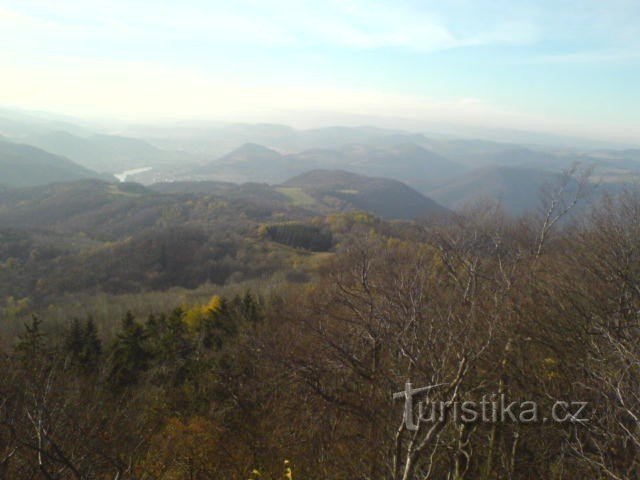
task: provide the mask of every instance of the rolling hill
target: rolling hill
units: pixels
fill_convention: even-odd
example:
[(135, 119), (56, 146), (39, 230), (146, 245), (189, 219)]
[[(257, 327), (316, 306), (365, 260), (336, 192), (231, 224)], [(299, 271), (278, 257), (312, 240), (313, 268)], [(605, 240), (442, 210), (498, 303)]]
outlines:
[(100, 174), (79, 165), (63, 157), (55, 155), (41, 149), (27, 145), (0, 140), (0, 182), (10, 187), (24, 187), (48, 184), (58, 182), (66, 182), (88, 178), (112, 179), (109, 175)]
[(30, 135), (24, 138), (24, 142), (68, 158), (79, 164), (95, 170), (116, 173), (120, 171), (146, 167), (168, 165), (172, 166), (187, 162), (195, 161), (195, 157), (185, 153), (164, 150), (156, 147), (143, 140), (116, 135), (94, 134), (85, 137), (62, 131), (52, 131)]
[(444, 181), (465, 171), (465, 167), (419, 145), (411, 142), (401, 142), (399, 143), (390, 143), (380, 146), (354, 145), (347, 145), (339, 150), (347, 162), (342, 168), (362, 174), (391, 178), (404, 182), (423, 192)]
[(297, 190), (316, 200), (320, 204), (339, 209), (355, 209), (368, 211), (383, 218), (412, 219), (433, 215), (447, 214), (447, 209), (403, 183), (395, 180), (383, 178), (367, 177), (350, 172), (339, 170), (321, 170), (317, 169), (301, 174), (283, 183), (282, 187), (288, 189), (290, 195)]
[(536, 169), (520, 167), (492, 166), (474, 170), (457, 177), (442, 186), (429, 191), (429, 195), (444, 206), (453, 209), (459, 209), (479, 200), (486, 199), (500, 202), (504, 210), (515, 215), (520, 214), (537, 207), (539, 200), (541, 187), (558, 179), (558, 174)]
[(0, 191), (0, 296), (29, 297), (46, 305), (49, 296), (81, 292), (137, 292), (150, 289), (164, 289), (174, 286), (193, 288), (205, 282), (224, 284), (232, 275), (235, 280), (246, 278), (261, 278), (287, 266), (285, 260), (298, 253), (282, 249), (255, 234), (262, 223), (279, 224), (284, 219), (302, 222), (311, 217), (311, 213), (291, 207), (283, 195), (281, 204), (271, 207), (249, 200), (231, 198), (213, 194), (163, 194), (152, 191), (138, 184), (105, 182), (97, 180), (81, 180), (75, 182)]
[(291, 220), (300, 220), (334, 212), (362, 210), (386, 219), (412, 219), (437, 214), (447, 214), (448, 210), (406, 185), (395, 180), (362, 176), (350, 172), (334, 170), (314, 170), (295, 177), (277, 186), (260, 183), (235, 184), (222, 182), (182, 182), (159, 184), (149, 187), (133, 183), (112, 183), (93, 179), (16, 189), (0, 190), (0, 225), (13, 228), (30, 228), (49, 229), (63, 235), (85, 234), (90, 237), (105, 240), (122, 238), (126, 233), (192, 225), (207, 227), (227, 225), (242, 226), (253, 222), (285, 217)]
[(247, 143), (214, 161), (197, 168), (191, 173), (195, 176), (235, 182), (253, 182), (257, 181), (271, 183), (278, 183), (289, 177), (295, 165), (293, 160), (273, 150), (258, 144)]
[(290, 154), (283, 154), (259, 144), (247, 143), (218, 159), (194, 170), (191, 176), (237, 182), (263, 182), (275, 184), (312, 169), (339, 169), (365, 175), (392, 178), (406, 183), (423, 192), (437, 184), (464, 171), (464, 167), (418, 145), (410, 142), (396, 143), (383, 143), (379, 145), (349, 144), (336, 148), (313, 148)]

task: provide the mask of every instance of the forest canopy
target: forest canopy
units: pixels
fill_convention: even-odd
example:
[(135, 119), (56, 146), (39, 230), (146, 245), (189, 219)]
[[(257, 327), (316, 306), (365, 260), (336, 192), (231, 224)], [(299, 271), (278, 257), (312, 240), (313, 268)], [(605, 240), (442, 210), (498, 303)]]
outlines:
[[(2, 316), (15, 322), (3, 334), (0, 422), (0, 472), (7, 478), (308, 478), (433, 479), (520, 478), (635, 478), (638, 467), (640, 260), (640, 195), (631, 191), (615, 198), (605, 198), (577, 221), (563, 220), (573, 203), (553, 199), (536, 215), (512, 219), (492, 205), (478, 205), (444, 221), (386, 222), (364, 213), (344, 213), (303, 223), (272, 223), (242, 237), (252, 255), (271, 259), (272, 274), (262, 282), (209, 285), (196, 296), (185, 297), (186, 290), (168, 290), (161, 305), (150, 292), (113, 298), (137, 312), (95, 308), (91, 316), (66, 306), (64, 318), (25, 298), (9, 297)], [(531, 401), (547, 412), (556, 402), (585, 401), (588, 422), (534, 423), (461, 422), (451, 410), (456, 402), (475, 402), (498, 394), (512, 401)], [(205, 266), (196, 253), (210, 241), (207, 233), (168, 232), (184, 246), (194, 242), (181, 258), (158, 234), (127, 241), (153, 260), (154, 268)], [(404, 421), (403, 402), (393, 402), (393, 394), (404, 390), (407, 380), (416, 386), (435, 386), (427, 398), (440, 406), (442, 415), (408, 430)], [(6, 231), (2, 261), (28, 262), (48, 258), (44, 251), (33, 252), (38, 239), (19, 231)], [(85, 306), (99, 300), (95, 293), (84, 293)], [(85, 282), (71, 269), (65, 281)], [(205, 255), (214, 264), (234, 247), (225, 247), (223, 256)]]

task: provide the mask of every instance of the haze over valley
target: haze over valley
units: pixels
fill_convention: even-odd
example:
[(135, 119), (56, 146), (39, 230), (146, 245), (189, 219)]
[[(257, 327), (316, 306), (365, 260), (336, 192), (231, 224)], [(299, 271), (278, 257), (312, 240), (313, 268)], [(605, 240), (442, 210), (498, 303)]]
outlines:
[(0, 480), (640, 480), (640, 0), (180, 0), (1, 0), (0, 15)]
[[(2, 185), (12, 188), (93, 178), (109, 181), (137, 182), (147, 186), (177, 182), (183, 185), (194, 183), (192, 190), (207, 194), (206, 183), (198, 186), (197, 182), (224, 182), (236, 184), (258, 183), (277, 191), (294, 177), (316, 170), (325, 170), (327, 176), (336, 176), (336, 192), (345, 172), (401, 182), (428, 200), (433, 200), (452, 210), (462, 208), (480, 200), (500, 201), (502, 208), (509, 213), (520, 214), (533, 210), (538, 206), (541, 187), (554, 182), (564, 171), (578, 165), (592, 168), (591, 181), (601, 192), (612, 191), (634, 183), (640, 173), (640, 148), (589, 148), (508, 143), (371, 127), (331, 127), (303, 130), (275, 124), (229, 124), (196, 128), (178, 125), (170, 135), (166, 126), (156, 129), (152, 126), (130, 128), (123, 124), (122, 133), (115, 134), (101, 129), (89, 130), (79, 118), (77, 123), (50, 121), (47, 116), (6, 112), (0, 118), (0, 160), (3, 166)], [(396, 210), (386, 217), (411, 218), (420, 215), (411, 207), (407, 207), (407, 214)], [(137, 137), (124, 135), (128, 131), (138, 133)], [(166, 137), (157, 136), (159, 131), (167, 133)]]

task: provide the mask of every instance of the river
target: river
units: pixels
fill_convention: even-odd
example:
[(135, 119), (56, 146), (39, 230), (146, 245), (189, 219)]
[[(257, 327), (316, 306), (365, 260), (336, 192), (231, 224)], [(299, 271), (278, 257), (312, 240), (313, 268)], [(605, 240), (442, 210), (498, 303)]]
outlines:
[(118, 174), (114, 174), (114, 178), (115, 177), (121, 182), (125, 182), (128, 176), (130, 176), (145, 172), (150, 170), (154, 167), (144, 167), (142, 168), (138, 168), (124, 171), (124, 172)]

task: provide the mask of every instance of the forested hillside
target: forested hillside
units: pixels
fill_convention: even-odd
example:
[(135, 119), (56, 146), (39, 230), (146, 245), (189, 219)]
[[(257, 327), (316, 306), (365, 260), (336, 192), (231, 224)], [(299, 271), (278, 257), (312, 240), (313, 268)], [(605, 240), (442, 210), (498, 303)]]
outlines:
[(0, 10), (0, 480), (640, 480), (640, 0), (577, 1), (503, 0), (383, 0), (81, 1), (4, 0)]
[[(640, 196), (631, 191), (616, 199), (604, 200), (579, 224), (560, 230), (558, 220), (567, 213), (573, 198), (550, 198), (544, 214), (512, 221), (488, 205), (432, 222), (385, 222), (365, 213), (343, 213), (295, 222), (274, 222), (255, 231), (249, 214), (223, 225), (231, 240), (213, 241), (218, 221), (243, 211), (220, 208), (195, 230), (166, 225), (129, 218), (128, 228), (141, 228), (141, 234), (127, 234), (80, 222), (86, 210), (68, 222), (51, 219), (58, 236), (73, 235), (82, 262), (70, 251), (61, 256), (39, 246), (42, 239), (30, 230), (4, 231), (1, 273), (35, 269), (35, 296), (49, 292), (50, 307), (16, 297), (4, 303), (3, 316), (0, 423), (0, 467), (5, 478), (322, 478), (420, 479), (425, 478), (632, 478), (636, 470), (638, 350)], [(529, 422), (461, 421), (452, 410), (455, 402), (474, 402), (499, 394), (511, 401), (531, 401), (548, 413), (558, 401), (586, 401), (585, 422)], [(428, 395), (444, 414), (407, 431), (402, 402), (392, 400), (410, 378), (414, 386), (439, 385)], [(147, 293), (109, 297), (137, 313), (101, 307), (101, 297), (89, 293), (82, 298), (83, 308), (61, 293), (93, 286), (106, 290)], [(186, 290), (166, 290), (161, 304), (150, 292), (177, 283), (189, 288), (206, 279), (213, 269), (221, 274), (197, 297), (185, 295)], [(238, 283), (231, 273), (253, 276), (276, 270), (289, 272), (256, 284)], [(197, 219), (214, 204), (186, 195), (196, 205), (174, 214)], [(133, 211), (145, 190), (132, 190), (124, 197)], [(98, 236), (111, 236), (113, 245), (98, 244)], [(244, 225), (242, 239), (234, 236), (237, 223)], [(67, 302), (62, 318), (54, 305)], [(161, 205), (164, 197), (155, 193), (153, 204)], [(59, 290), (49, 290), (52, 279), (59, 282)]]
[(89, 180), (80, 182), (27, 189), (10, 190), (0, 195), (0, 280), (1, 297), (26, 298), (41, 305), (64, 293), (131, 293), (175, 287), (194, 288), (206, 282), (223, 284), (233, 277), (234, 281), (258, 278), (289, 268), (284, 259), (299, 254), (269, 246), (268, 238), (260, 235), (259, 228), (262, 224), (282, 223), (283, 219), (322, 223), (313, 213), (290, 204), (286, 197), (274, 191), (264, 192), (259, 188), (255, 189), (257, 197), (212, 192), (208, 194), (159, 194), (136, 184), (115, 184)]
[[(450, 480), (550, 478), (635, 479), (637, 475), (638, 353), (640, 197), (636, 189), (614, 179), (635, 165), (627, 153), (595, 152), (609, 168), (597, 178), (590, 167), (575, 165), (563, 172), (545, 168), (566, 158), (518, 150), (512, 155), (504, 145), (487, 142), (432, 142), (421, 136), (390, 135), (358, 130), (367, 143), (287, 154), (250, 143), (199, 170), (203, 179), (140, 184), (85, 178), (83, 168), (32, 147), (16, 146), (47, 175), (49, 164), (72, 167), (70, 180), (22, 187), (15, 179), (0, 192), (0, 478), (91, 479), (205, 479), (209, 478)], [(459, 405), (485, 403), (487, 398), (537, 406), (539, 415), (529, 421), (460, 417)], [(438, 413), (413, 425), (408, 405), (392, 399), (407, 394), (408, 384), (430, 388), (424, 398)], [(246, 183), (207, 179), (227, 172), (242, 180), (244, 171), (265, 181)], [(461, 152), (468, 164), (447, 161), (434, 151)], [(519, 165), (477, 166), (506, 156), (518, 159)], [(348, 169), (307, 169), (308, 165), (332, 165), (349, 158)], [(397, 163), (396, 176), (368, 176), (392, 166)], [(320, 137), (354, 135), (355, 131), (316, 132)], [(433, 179), (441, 179), (427, 196), (409, 185), (431, 188)], [(560, 405), (566, 421), (552, 421)], [(283, 181), (283, 172), (301, 172)], [(579, 400), (581, 412), (570, 410)]]
[(67, 182), (87, 178), (114, 179), (109, 175), (101, 174), (83, 167), (63, 157), (57, 156), (28, 145), (4, 141), (0, 136), (0, 184), (13, 187), (23, 187), (48, 184), (56, 182)]

